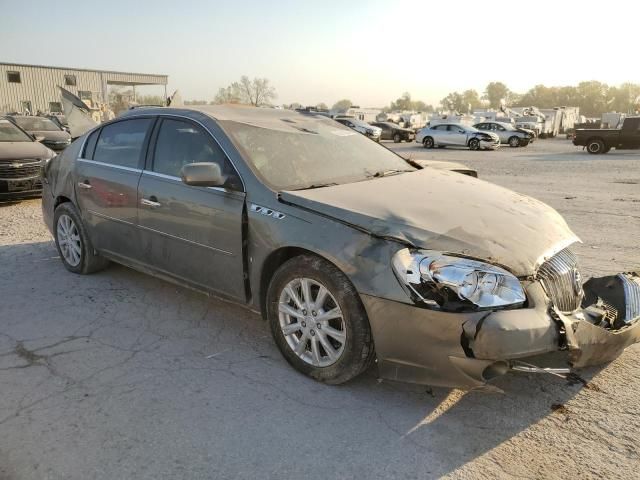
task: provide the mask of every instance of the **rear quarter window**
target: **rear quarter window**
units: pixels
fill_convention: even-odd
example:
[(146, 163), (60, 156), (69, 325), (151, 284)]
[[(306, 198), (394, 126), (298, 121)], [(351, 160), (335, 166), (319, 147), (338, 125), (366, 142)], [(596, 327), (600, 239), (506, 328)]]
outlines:
[(82, 153), (82, 158), (87, 159), (93, 159), (93, 156), (95, 148), (100, 131), (100, 129), (97, 129), (89, 135), (85, 143), (84, 149)]

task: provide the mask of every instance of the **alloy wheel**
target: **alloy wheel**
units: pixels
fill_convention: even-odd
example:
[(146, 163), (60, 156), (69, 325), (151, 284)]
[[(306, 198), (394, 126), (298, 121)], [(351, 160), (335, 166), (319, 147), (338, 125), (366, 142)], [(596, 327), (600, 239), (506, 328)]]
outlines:
[(315, 367), (327, 367), (337, 362), (343, 354), (345, 348), (347, 335), (345, 321), (341, 310), (334, 297), (328, 289), (318, 281), (308, 278), (297, 278), (292, 280), (285, 286), (280, 295), (278, 309), (280, 327), (288, 345), (295, 354), (306, 363)]
[(73, 267), (75, 267), (80, 264), (82, 252), (82, 245), (80, 235), (77, 226), (71, 217), (65, 214), (59, 216), (56, 231), (58, 244), (63, 257), (67, 263)]

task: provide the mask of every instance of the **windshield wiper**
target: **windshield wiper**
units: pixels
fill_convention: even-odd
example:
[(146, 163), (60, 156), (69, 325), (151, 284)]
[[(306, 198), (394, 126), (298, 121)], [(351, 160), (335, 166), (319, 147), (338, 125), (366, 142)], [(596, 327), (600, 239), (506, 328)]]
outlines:
[(389, 170), (384, 170), (380, 171), (370, 174), (367, 175), (367, 178), (376, 178), (388, 176), (406, 172), (411, 172), (415, 170), (399, 169), (391, 169)]
[(300, 188), (294, 189), (294, 191), (321, 188), (333, 186), (335, 186), (339, 184), (334, 182), (330, 182), (328, 183), (324, 183), (312, 184), (308, 186), (305, 186)]

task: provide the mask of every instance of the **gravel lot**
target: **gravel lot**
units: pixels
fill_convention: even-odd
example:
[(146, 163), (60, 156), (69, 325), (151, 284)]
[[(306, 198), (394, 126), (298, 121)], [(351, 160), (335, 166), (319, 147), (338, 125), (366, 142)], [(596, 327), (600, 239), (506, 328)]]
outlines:
[[(353, 383), (338, 387), (324, 386), (299, 375), (285, 363), (270, 338), (267, 326), (253, 313), (116, 265), (93, 276), (79, 277), (65, 271), (41, 219), (39, 199), (0, 205), (0, 479), (231, 478), (507, 478), (630, 478), (638, 476), (640, 416), (640, 348), (633, 346), (606, 368), (582, 372), (588, 386), (551, 376), (509, 375), (496, 382), (505, 394), (469, 392), (377, 381), (375, 367)], [(640, 154), (628, 152), (589, 157), (563, 139), (541, 140), (526, 148), (484, 152), (448, 149), (425, 150), (415, 144), (387, 145), (407, 156), (463, 162), (478, 169), (480, 177), (543, 200), (561, 212), (585, 243), (576, 248), (586, 276), (640, 268)]]

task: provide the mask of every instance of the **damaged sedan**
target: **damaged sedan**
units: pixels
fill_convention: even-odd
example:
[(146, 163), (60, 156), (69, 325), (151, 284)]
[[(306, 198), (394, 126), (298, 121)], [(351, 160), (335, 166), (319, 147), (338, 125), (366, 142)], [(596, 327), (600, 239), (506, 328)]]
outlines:
[(279, 110), (223, 106), (185, 108), (153, 108), (133, 110), (86, 133), (44, 168), (43, 214), (64, 265), (71, 273), (86, 274), (98, 271), (113, 261), (170, 281), (248, 306), (268, 320), (277, 347), (292, 367), (317, 380), (336, 385), (354, 378), (375, 361), (381, 378), (442, 386), (474, 388), (512, 370), (547, 371), (536, 362), (541, 355), (556, 354), (559, 370), (607, 363), (640, 338), (640, 276), (632, 272), (583, 281), (571, 246), (579, 240), (556, 211), (541, 202), (459, 172), (409, 161), (355, 132), (324, 117)]

